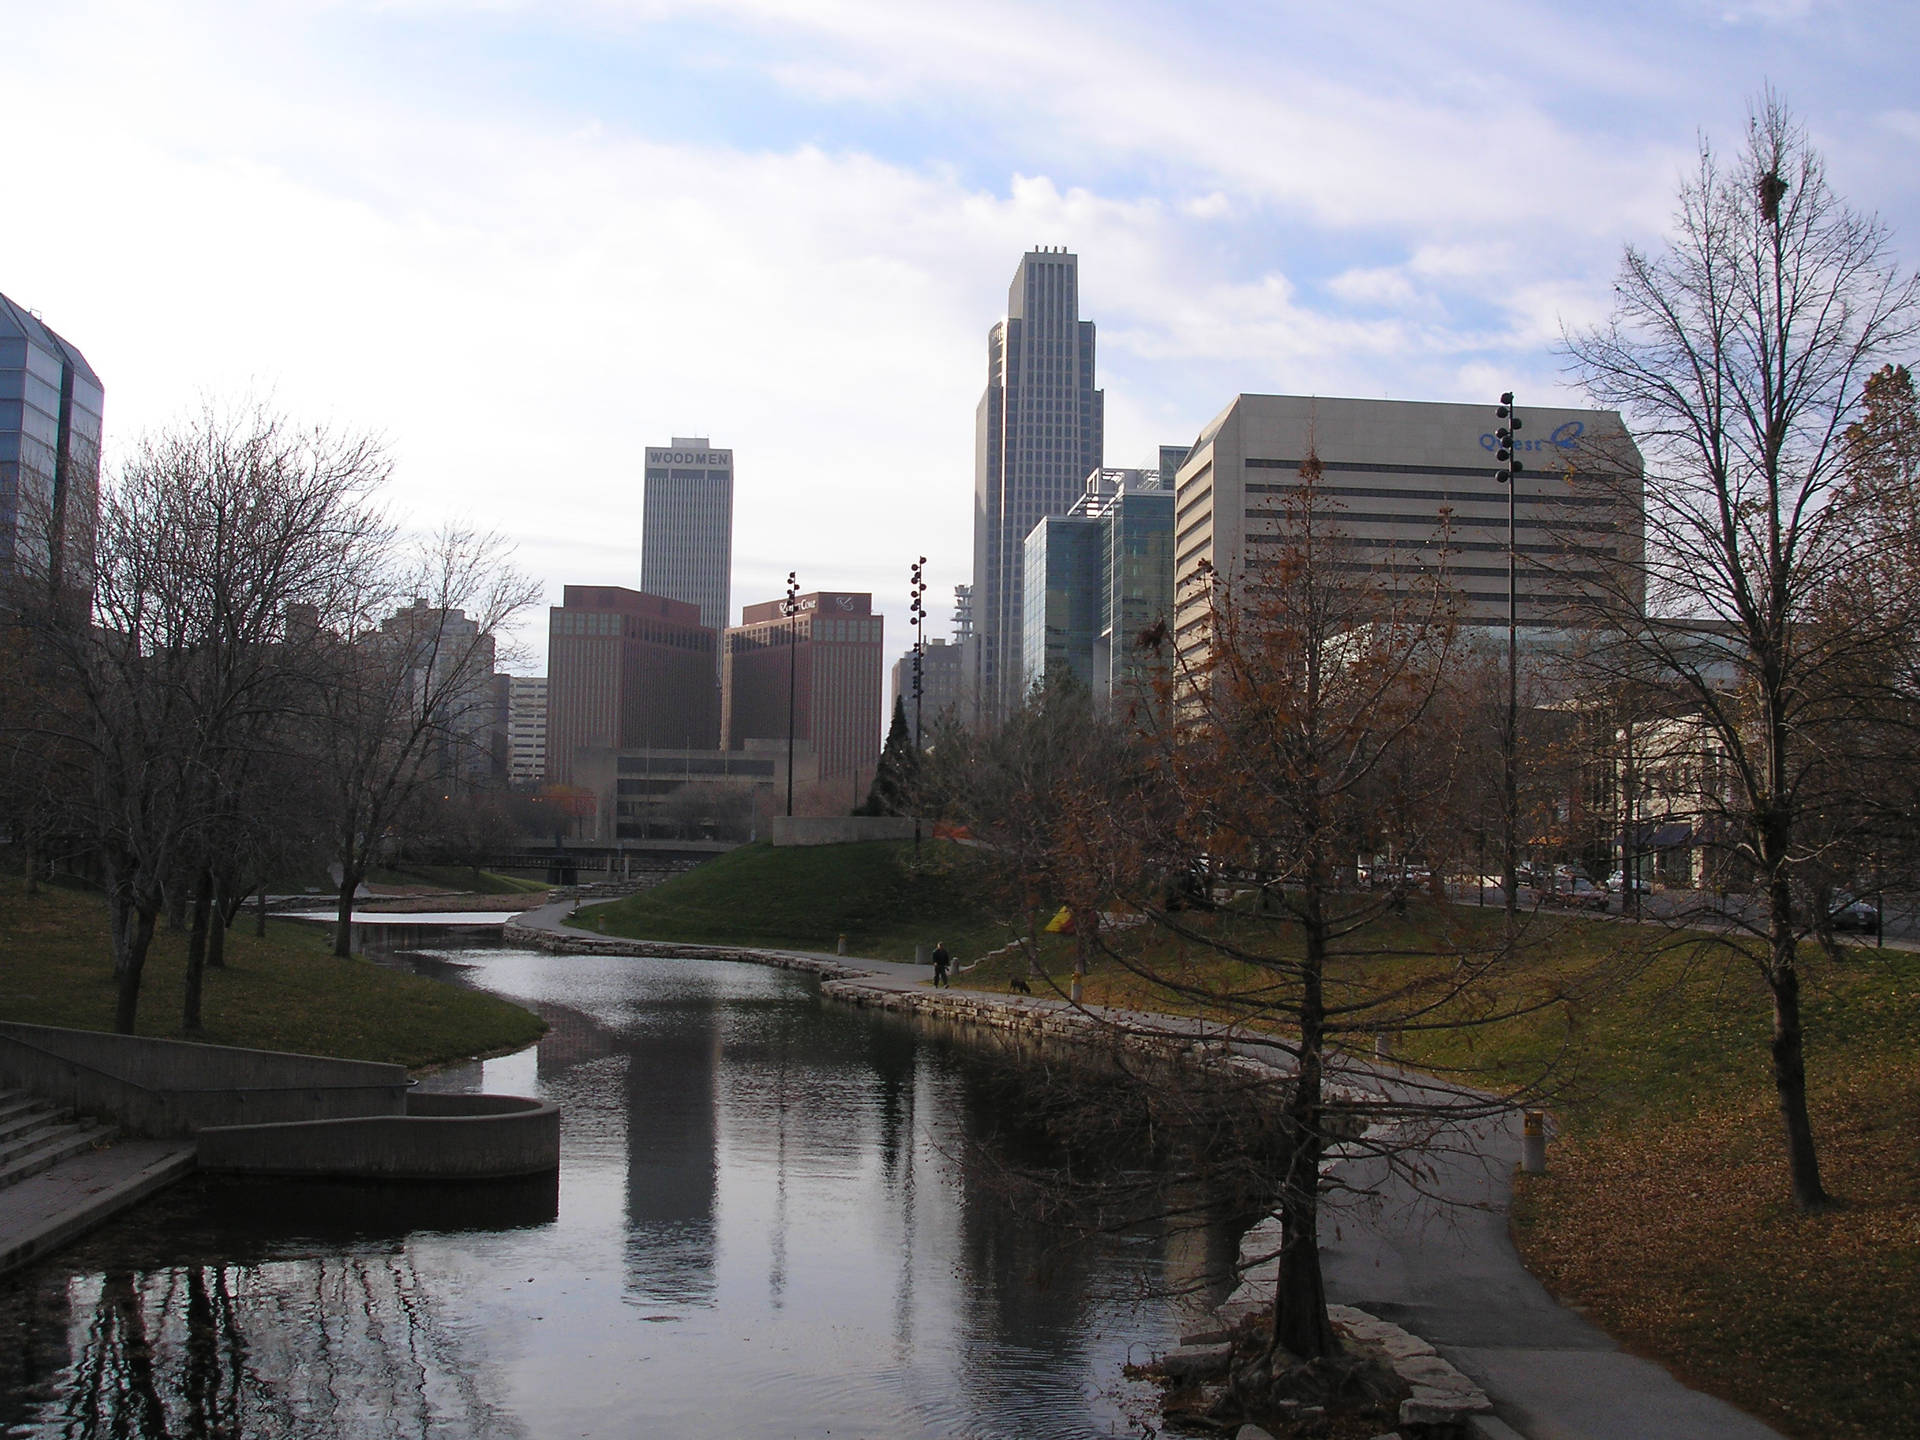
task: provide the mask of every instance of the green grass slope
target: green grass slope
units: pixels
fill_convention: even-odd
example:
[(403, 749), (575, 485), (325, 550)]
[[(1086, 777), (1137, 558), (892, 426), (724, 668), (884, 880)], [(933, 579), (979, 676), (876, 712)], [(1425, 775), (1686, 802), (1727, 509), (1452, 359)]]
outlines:
[[(180, 1030), (186, 935), (158, 930), (144, 974), (138, 1030), (146, 1035), (420, 1066), (517, 1048), (538, 1038), (547, 1027), (539, 1017), (498, 997), (329, 953), (326, 927), (283, 921), (270, 922), (266, 938), (255, 938), (250, 914), (228, 933), (225, 968), (205, 971), (202, 1032), (187, 1038)], [(19, 879), (0, 879), (0, 1019), (84, 1029), (112, 1029), (115, 993), (104, 903), (98, 896), (49, 886), (30, 896)]]
[(943, 940), (962, 961), (1004, 942), (1005, 937), (981, 900), (974, 858), (963, 846), (927, 841), (916, 859), (911, 842), (878, 842), (808, 847), (749, 846), (728, 852), (653, 889), (617, 902), (584, 908), (575, 923), (596, 932), (632, 938), (832, 951), (843, 934), (852, 954), (873, 958), (911, 960), (916, 944)]

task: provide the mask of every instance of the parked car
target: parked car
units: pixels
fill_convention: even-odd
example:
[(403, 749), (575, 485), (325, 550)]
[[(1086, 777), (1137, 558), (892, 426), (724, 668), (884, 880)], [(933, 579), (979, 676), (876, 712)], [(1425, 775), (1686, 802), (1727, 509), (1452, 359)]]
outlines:
[(1877, 933), (1880, 922), (1879, 908), (1873, 902), (1856, 898), (1845, 892), (1835, 893), (1828, 915), (1828, 923), (1834, 931), (1853, 931), (1861, 933)]
[(1629, 878), (1621, 871), (1617, 870), (1609, 876), (1606, 888), (1613, 893), (1644, 895), (1650, 893), (1651, 887), (1647, 880), (1637, 874)]
[(1558, 885), (1546, 895), (1551, 904), (1605, 911), (1611, 902), (1609, 892), (1583, 876), (1575, 876)]

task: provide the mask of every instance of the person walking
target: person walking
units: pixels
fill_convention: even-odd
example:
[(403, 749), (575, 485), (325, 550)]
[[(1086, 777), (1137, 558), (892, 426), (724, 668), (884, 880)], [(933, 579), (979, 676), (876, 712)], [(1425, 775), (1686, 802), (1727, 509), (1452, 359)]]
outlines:
[(934, 987), (951, 986), (948, 977), (953, 958), (944, 946), (944, 941), (940, 941), (936, 945), (931, 957), (934, 971), (933, 981)]

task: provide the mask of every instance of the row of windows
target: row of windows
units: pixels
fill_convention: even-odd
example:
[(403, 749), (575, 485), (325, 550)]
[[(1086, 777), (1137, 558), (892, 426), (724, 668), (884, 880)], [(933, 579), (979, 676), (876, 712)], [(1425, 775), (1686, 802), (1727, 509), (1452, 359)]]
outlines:
[[(1489, 484), (1497, 487), (1475, 491), (1458, 491), (1369, 486), (1323, 484), (1316, 487), (1318, 493), (1373, 498), (1418, 500), (1445, 503), (1506, 503), (1507, 494), (1505, 486), (1492, 481), (1489, 475)], [(1603, 496), (1577, 496), (1553, 492), (1529, 494), (1523, 492), (1514, 497), (1517, 505), (1613, 506), (1614, 498)], [(1296, 494), (1302, 491), (1301, 485), (1251, 484), (1246, 485), (1247, 493), (1268, 494)]]
[[(1421, 524), (1439, 527), (1439, 515), (1428, 516), (1418, 513), (1366, 512), (1341, 512), (1336, 519), (1342, 524), (1376, 524), (1401, 526)], [(1471, 516), (1455, 514), (1448, 518), (1453, 528), (1471, 527), (1475, 528), (1506, 527), (1507, 516)], [(1621, 528), (1613, 521), (1587, 520), (1576, 525), (1570, 524), (1560, 528), (1586, 533), (1616, 533)], [(1282, 511), (1250, 507), (1245, 513), (1248, 520), (1278, 521), (1286, 517)], [(1532, 530), (1544, 528), (1550, 523), (1534, 518), (1518, 521), (1522, 527)]]

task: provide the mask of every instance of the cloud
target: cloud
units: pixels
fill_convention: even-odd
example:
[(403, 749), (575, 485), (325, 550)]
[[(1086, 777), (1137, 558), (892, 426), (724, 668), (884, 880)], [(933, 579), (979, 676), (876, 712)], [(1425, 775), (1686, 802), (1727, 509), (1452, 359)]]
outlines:
[[(0, 240), (0, 286), (81, 343), (107, 380), (109, 436), (121, 440), (213, 393), (269, 388), (288, 410), (386, 434), (399, 464), (395, 501), (425, 524), (448, 512), (522, 535), (522, 563), (551, 581), (638, 583), (641, 449), (672, 434), (705, 433), (738, 456), (735, 602), (771, 596), (790, 567), (808, 584), (905, 586), (906, 560), (928, 553), (936, 594), (968, 576), (974, 407), (985, 379), (985, 338), (1022, 250), (1061, 243), (1081, 253), (1083, 313), (1098, 323), (1111, 459), (1124, 464), (1194, 432), (1239, 390), (1468, 398), (1516, 383), (1542, 395), (1561, 384), (1551, 350), (1561, 325), (1601, 315), (1621, 239), (1661, 230), (1696, 121), (1668, 110), (1671, 77), (1606, 25), (1519, 6), (1436, 28), (1414, 7), (1334, 14), (1280, 7), (1171, 12), (1129, 3), (1094, 11), (987, 0), (965, 11), (852, 0), (525, 4), (438, 0), (272, 5), (77, 3), (7, 9), (13, 112), (57, 118), (57, 142), (16, 147), (8, 184), (56, 222), (11, 226)], [(1919, 122), (1903, 100), (1872, 111), (1859, 154), (1909, 159)], [(1524, 17), (1535, 64), (1498, 77), (1486, 67), (1484, 34)]]

